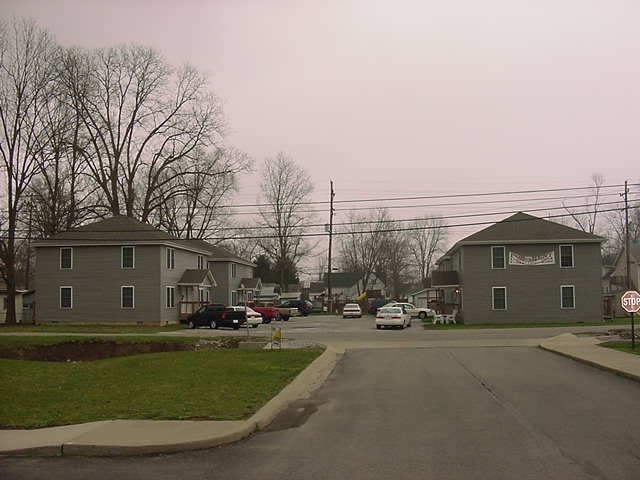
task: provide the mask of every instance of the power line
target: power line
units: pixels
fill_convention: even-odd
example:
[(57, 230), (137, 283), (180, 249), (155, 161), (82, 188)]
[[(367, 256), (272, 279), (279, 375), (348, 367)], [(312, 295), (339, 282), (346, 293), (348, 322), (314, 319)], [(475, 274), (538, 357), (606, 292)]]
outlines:
[[(351, 231), (333, 231), (334, 236), (356, 235), (378, 233), (401, 232), (429, 230), (437, 228), (446, 228), (446, 229), (477, 226), (495, 224), (496, 220), (485, 220), (487, 221), (461, 223), (455, 224), (447, 224), (439, 226), (420, 226), (400, 227)], [(276, 239), (280, 237), (277, 235), (254, 235), (256, 236), (214, 237), (205, 237), (200, 240), (210, 240), (220, 242), (230, 240), (243, 240)], [(444, 220), (458, 218), (457, 219), (492, 216), (501, 216), (518, 213), (522, 210), (514, 211), (488, 212), (483, 213), (456, 215), (441, 217), (437, 217)], [(293, 233), (288, 236), (294, 238), (314, 238), (327, 236), (327, 232), (318, 232), (316, 233)], [(552, 215), (546, 215), (545, 218), (564, 218), (573, 216), (569, 213)], [(529, 212), (557, 210), (564, 207), (558, 207), (554, 208), (546, 208), (527, 210)], [(597, 211), (597, 213), (605, 213), (613, 211), (620, 211), (620, 208), (610, 208)], [(593, 214), (593, 211), (585, 211), (581, 212), (573, 212), (573, 215), (584, 215)], [(127, 241), (142, 241), (147, 240), (146, 238), (128, 238)], [(104, 231), (104, 233), (121, 233), (123, 231)], [(634, 209), (640, 208), (640, 202), (637, 205), (628, 207)], [(382, 222), (370, 221), (362, 224), (373, 224)], [(398, 221), (390, 220), (383, 223), (399, 223)], [(26, 237), (16, 237), (15, 239), (26, 240)], [(72, 241), (82, 241), (82, 238), (77, 238)], [(611, 204), (619, 202), (608, 202)], [(184, 239), (174, 239), (177, 240), (186, 240)]]

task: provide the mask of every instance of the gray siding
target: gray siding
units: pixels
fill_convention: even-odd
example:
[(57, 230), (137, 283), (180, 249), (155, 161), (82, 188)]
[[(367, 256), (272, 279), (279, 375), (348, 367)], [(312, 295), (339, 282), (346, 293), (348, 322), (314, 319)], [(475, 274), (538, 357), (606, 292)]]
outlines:
[[(159, 322), (160, 318), (161, 293), (160, 276), (160, 246), (139, 246), (135, 247), (135, 269), (121, 269), (121, 246), (91, 246), (73, 247), (73, 270), (63, 270), (59, 269), (59, 247), (37, 247), (35, 282), (37, 317), (38, 322), (53, 322), (114, 323)], [(59, 286), (73, 286), (73, 309), (59, 309)], [(135, 286), (135, 309), (121, 309), (121, 286)]]
[(222, 303), (229, 306), (231, 300), (229, 291), (230, 269), (230, 263), (226, 262), (209, 262), (209, 269), (212, 273), (217, 285), (217, 286), (212, 289), (212, 294), (211, 303)]
[[(491, 245), (460, 247), (465, 270), (460, 270), (460, 278), (463, 294), (461, 313), (465, 323), (473, 324), (486, 323), (528, 323), (600, 321), (602, 317), (602, 309), (600, 275), (601, 268), (600, 245), (596, 243), (574, 244), (574, 268), (560, 268), (559, 244), (505, 245), (506, 261), (506, 269), (491, 269)], [(534, 256), (546, 253), (553, 249), (555, 253), (555, 265), (509, 265), (508, 258), (510, 250), (522, 255)], [(507, 309), (503, 311), (493, 311), (492, 306), (492, 287), (507, 287)], [(561, 285), (573, 285), (575, 289), (575, 309), (561, 309)]]
[[(218, 303), (223, 303), (230, 306), (234, 300), (233, 296), (240, 284), (243, 278), (253, 278), (253, 267), (233, 262), (224, 262), (216, 261), (214, 262), (209, 262), (209, 268), (216, 280), (217, 286), (213, 288), (213, 297), (212, 301)], [(235, 277), (233, 274), (233, 269), (232, 265), (235, 265)]]

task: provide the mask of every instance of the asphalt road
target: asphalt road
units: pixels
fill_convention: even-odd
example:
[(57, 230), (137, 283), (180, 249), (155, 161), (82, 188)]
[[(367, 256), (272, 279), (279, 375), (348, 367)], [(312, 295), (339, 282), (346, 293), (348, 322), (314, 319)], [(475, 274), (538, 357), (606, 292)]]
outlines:
[[(0, 478), (5, 479), (208, 479), (481, 479), (640, 479), (640, 384), (530, 346), (517, 333), (509, 341), (517, 346), (506, 346), (504, 331), (494, 333), (453, 332), (455, 336), (433, 340), (431, 335), (445, 332), (424, 332), (416, 327), (402, 331), (376, 331), (366, 323), (358, 335), (358, 322), (347, 324), (341, 336), (356, 346), (345, 355), (325, 384), (309, 399), (291, 407), (272, 424), (271, 428), (234, 445), (195, 452), (156, 456), (120, 458), (0, 458)], [(331, 328), (317, 336), (340, 334)], [(527, 329), (531, 337), (547, 334)], [(300, 327), (316, 328), (300, 319)], [(366, 341), (373, 330), (374, 340)], [(289, 333), (296, 331), (292, 322)]]

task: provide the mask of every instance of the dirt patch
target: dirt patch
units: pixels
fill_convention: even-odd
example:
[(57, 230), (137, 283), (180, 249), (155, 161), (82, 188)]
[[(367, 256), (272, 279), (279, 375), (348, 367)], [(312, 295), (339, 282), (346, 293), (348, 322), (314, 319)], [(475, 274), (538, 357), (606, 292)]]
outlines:
[(152, 353), (212, 349), (220, 349), (237, 348), (240, 339), (227, 338), (213, 341), (205, 341), (194, 343), (169, 341), (165, 342), (158, 341), (152, 342), (119, 342), (111, 340), (80, 340), (68, 341), (47, 345), (0, 345), (0, 358), (23, 360), (61, 362), (93, 361), (107, 358)]

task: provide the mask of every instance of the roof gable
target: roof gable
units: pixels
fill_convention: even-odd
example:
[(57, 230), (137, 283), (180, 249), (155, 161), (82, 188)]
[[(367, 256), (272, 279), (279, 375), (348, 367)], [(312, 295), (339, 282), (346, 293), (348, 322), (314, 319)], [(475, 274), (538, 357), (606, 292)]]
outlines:
[(458, 242), (458, 245), (469, 244), (477, 244), (499, 242), (503, 243), (548, 242), (603, 242), (603, 238), (568, 226), (526, 214), (521, 211), (511, 216), (465, 238)]
[(209, 284), (213, 286), (218, 286), (213, 276), (209, 270), (187, 269), (189, 270), (185, 270), (181, 278), (177, 284), (184, 286), (198, 286), (205, 285)]

